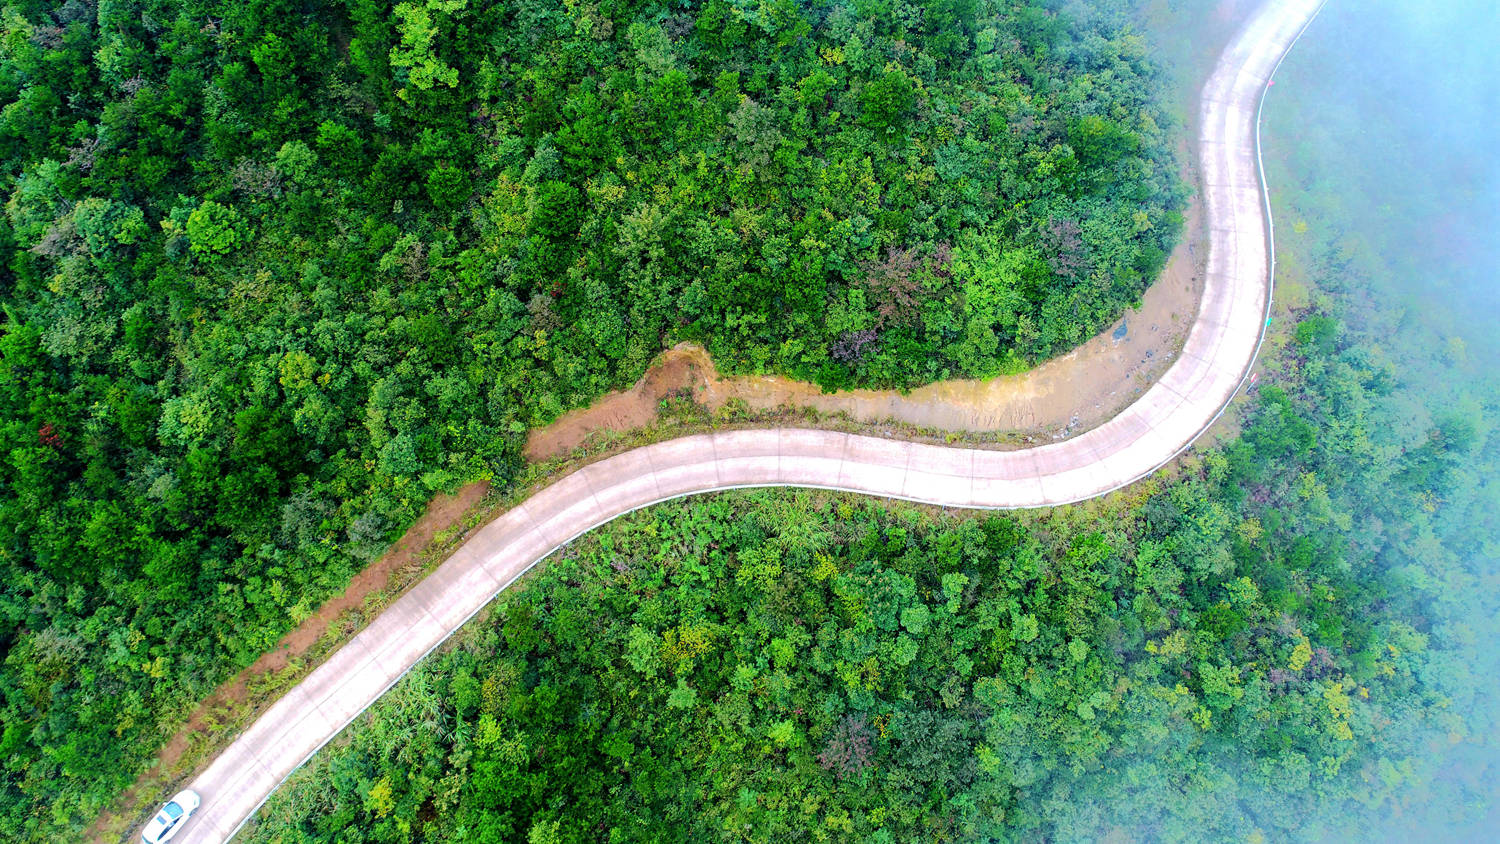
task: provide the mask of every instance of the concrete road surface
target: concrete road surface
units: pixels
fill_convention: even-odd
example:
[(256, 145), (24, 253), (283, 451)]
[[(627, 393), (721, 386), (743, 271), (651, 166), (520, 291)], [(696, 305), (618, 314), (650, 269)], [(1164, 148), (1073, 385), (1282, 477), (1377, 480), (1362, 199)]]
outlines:
[(528, 568), (577, 535), (635, 509), (673, 497), (739, 487), (788, 485), (837, 489), (954, 507), (1017, 508), (1069, 503), (1107, 493), (1148, 475), (1188, 447), (1223, 411), (1251, 367), (1265, 325), (1270, 288), (1269, 223), (1263, 198), (1258, 147), (1258, 112), (1263, 93), (1280, 60), (1321, 7), (1321, 0), (1266, 0), (1227, 48), (1202, 93), (1200, 153), (1206, 213), (1211, 232), (1206, 287), (1198, 317), (1180, 358), (1157, 384), (1113, 421), (1072, 439), (1024, 451), (1000, 452), (933, 446), (816, 430), (751, 430), (692, 436), (636, 449), (578, 470), (544, 489), (479, 532), (449, 559), (271, 707), (191, 783), (204, 802), (177, 840), (220, 843), (231, 837), (288, 775), (361, 713), (401, 676)]

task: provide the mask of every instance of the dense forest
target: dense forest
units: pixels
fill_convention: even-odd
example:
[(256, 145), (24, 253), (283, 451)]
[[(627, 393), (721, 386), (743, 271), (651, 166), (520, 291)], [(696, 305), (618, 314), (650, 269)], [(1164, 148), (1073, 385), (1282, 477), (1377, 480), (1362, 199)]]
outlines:
[[(1500, 466), (1500, 441), (1469, 417), (1443, 408), (1454, 395), (1401, 379), (1377, 342), (1333, 312), (1308, 309), (1277, 361), (1276, 385), (1260, 389), (1240, 437), (1185, 463), (1176, 479), (1149, 482), (1103, 503), (1028, 516), (966, 516), (816, 492), (724, 493), (634, 513), (575, 543), (449, 652), (421, 666), (260, 812), (251, 842), (535, 841), (911, 841), (1160, 839), (1173, 840), (1360, 839), (1424, 811), (1458, 824), (1485, 810), (1486, 784), (1454, 776), (1455, 764), (1486, 733), (1496, 599), (1487, 565), (1498, 489), (1483, 480)], [(1342, 289), (1352, 268), (1334, 252), (1317, 260), (1318, 274)]]
[[(1345, 4), (1289, 64), (1270, 109), (1276, 185), (1281, 305), (1259, 384), (1234, 438), (1183, 463), (1177, 475), (1092, 504), (1039, 514), (961, 515), (820, 493), (781, 491), (710, 496), (634, 514), (578, 542), (441, 655), (418, 669), (266, 806), (248, 839), (257, 842), (444, 840), (606, 841), (1071, 840), (1475, 840), (1497, 812), (1500, 637), (1499, 437), (1492, 430), (1500, 405), (1493, 345), (1491, 312), (1465, 311), (1462, 282), (1485, 266), (1451, 254), (1484, 230), (1486, 217), (1463, 220), (1447, 183), (1411, 193), (1429, 149), (1389, 141), (1427, 133), (1398, 97), (1427, 95), (1412, 80), (1362, 94), (1386, 100), (1332, 116), (1318, 82), (1355, 64), (1401, 76), (1433, 55), (1415, 50), (1392, 68), (1391, 50), (1351, 59), (1350, 48), (1410, 43), (1412, 31)], [(1371, 206), (1397, 165), (1410, 216)], [(1444, 161), (1443, 178), (1475, 178), (1470, 159)], [(1354, 167), (1344, 137), (1367, 130)]]
[(388, 544), (434, 492), (471, 479), (512, 477), (525, 430), (636, 376), (665, 344), (697, 338), (728, 371), (777, 371), (825, 384), (905, 385), (950, 376), (991, 374), (1065, 350), (1118, 316), (1158, 269), (1179, 228), (1182, 191), (1144, 42), (1129, 30), (1123, 1), (989, 0), (529, 4), (468, 1), (18, 0), (0, 11), (0, 242), (7, 248), (0, 289), (0, 839), (67, 837), (130, 781), (194, 702), (265, 649)]

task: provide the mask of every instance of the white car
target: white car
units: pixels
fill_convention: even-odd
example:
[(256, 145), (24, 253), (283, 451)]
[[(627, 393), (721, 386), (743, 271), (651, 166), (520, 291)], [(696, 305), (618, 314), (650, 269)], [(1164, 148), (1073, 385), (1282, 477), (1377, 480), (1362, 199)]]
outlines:
[(143, 844), (161, 844), (171, 839), (201, 803), (199, 795), (193, 790), (184, 790), (167, 802), (148, 824), (141, 834)]

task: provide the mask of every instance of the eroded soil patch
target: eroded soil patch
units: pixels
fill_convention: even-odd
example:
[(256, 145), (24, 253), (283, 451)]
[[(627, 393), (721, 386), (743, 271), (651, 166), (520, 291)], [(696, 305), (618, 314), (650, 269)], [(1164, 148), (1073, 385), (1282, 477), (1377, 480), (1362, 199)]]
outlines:
[(1100, 425), (1124, 409), (1161, 376), (1180, 352), (1195, 319), (1202, 290), (1202, 269), (1207, 249), (1199, 205), (1191, 206), (1183, 237), (1159, 279), (1145, 293), (1141, 307), (1067, 355), (1049, 361), (1025, 373), (984, 380), (950, 380), (903, 392), (895, 390), (850, 390), (824, 394), (817, 385), (776, 376), (721, 376), (706, 351), (694, 344), (681, 344), (665, 352), (632, 389), (609, 394), (530, 433), (525, 454), (532, 463), (569, 454), (599, 431), (629, 431), (652, 422), (663, 399), (685, 393), (711, 410), (738, 399), (754, 410), (807, 406), (824, 413), (844, 413), (863, 423), (893, 421), (923, 428), (962, 432), (1020, 432), (1044, 441), (1064, 438)]

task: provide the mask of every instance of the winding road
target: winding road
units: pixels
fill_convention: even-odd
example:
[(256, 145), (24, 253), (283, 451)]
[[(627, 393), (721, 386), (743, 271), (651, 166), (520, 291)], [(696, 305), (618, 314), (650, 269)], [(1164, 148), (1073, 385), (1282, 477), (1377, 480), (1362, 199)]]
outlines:
[(490, 524), (271, 707), (190, 784), (204, 801), (177, 841), (222, 843), (234, 835), (282, 782), (416, 664), (528, 569), (576, 536), (633, 510), (679, 496), (744, 487), (795, 486), (842, 490), (959, 508), (1022, 508), (1066, 504), (1105, 494), (1149, 475), (1184, 451), (1216, 420), (1243, 384), (1263, 337), (1271, 291), (1271, 227), (1259, 156), (1259, 111), (1264, 92), (1279, 63), (1319, 10), (1324, 0), (1266, 0), (1230, 42), (1202, 91), (1199, 155), (1210, 248), (1200, 312), (1178, 360), (1152, 388), (1110, 422), (1074, 438), (1028, 450), (1005, 452), (927, 445), (818, 430), (747, 430), (686, 437), (628, 451), (566, 475)]

